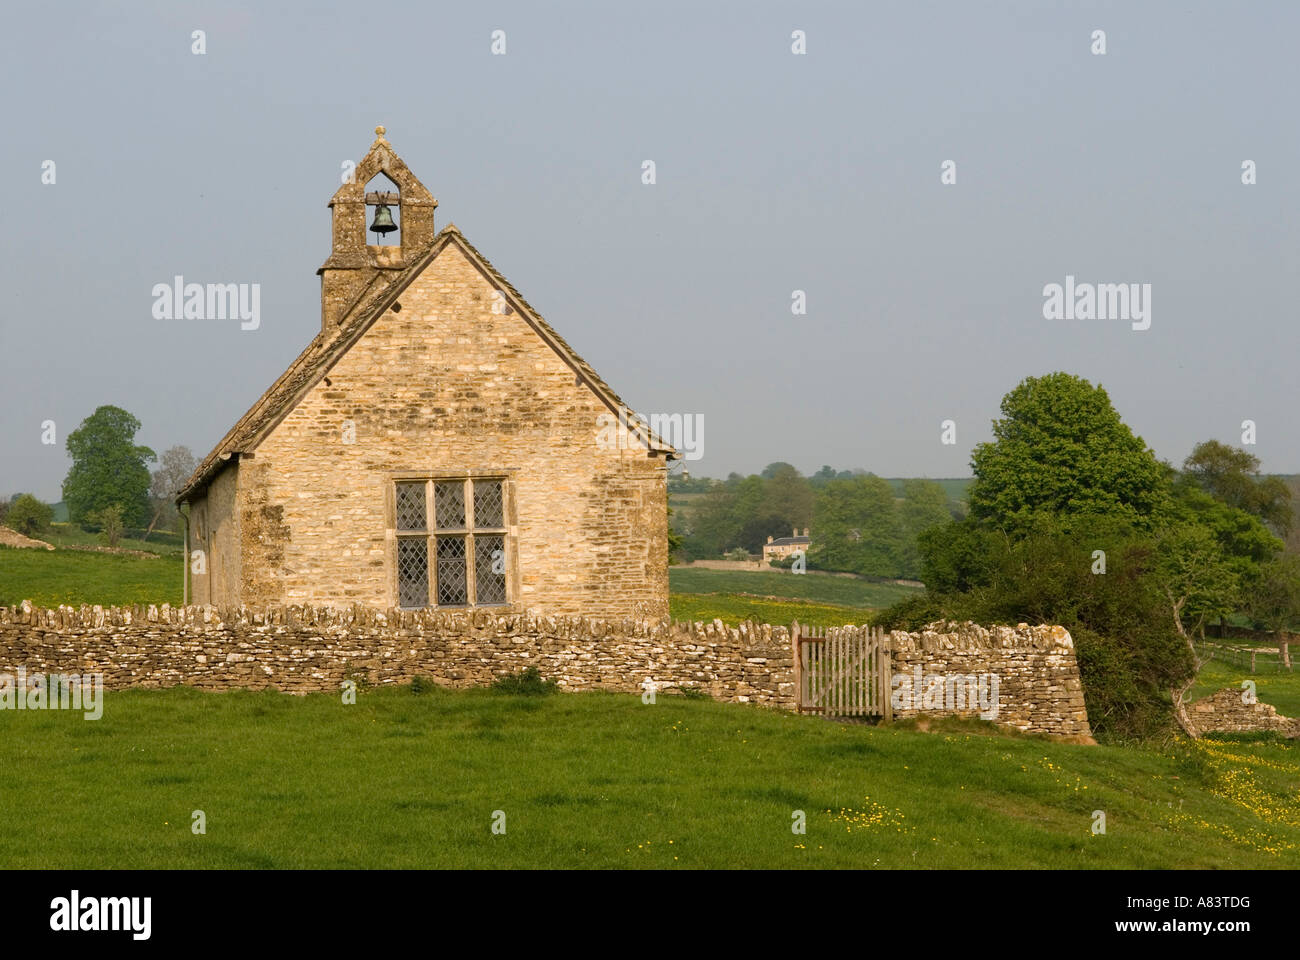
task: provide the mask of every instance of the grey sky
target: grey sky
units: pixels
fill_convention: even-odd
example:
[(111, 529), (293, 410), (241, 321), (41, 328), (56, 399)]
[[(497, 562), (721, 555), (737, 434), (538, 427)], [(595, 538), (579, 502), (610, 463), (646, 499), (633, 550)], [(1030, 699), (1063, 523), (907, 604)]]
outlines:
[[(1063, 369), (1105, 384), (1125, 421), (1174, 463), (1207, 436), (1239, 444), (1242, 419), (1258, 422), (1256, 453), (1270, 472), (1300, 471), (1300, 418), (1296, 412), (1298, 204), (1300, 5), (1289, 3), (491, 4), (156, 3), (32, 4), (7, 9), (0, 58), (4, 89), (0, 174), (8, 186), (0, 264), (7, 304), (0, 316), (0, 488), (59, 500), (67, 433), (101, 403), (119, 404), (144, 421), (140, 443), (206, 452), (319, 330), (319, 267), (329, 251), (328, 202), (345, 160), (360, 160), (382, 122), (394, 147), (439, 200), (438, 225), (454, 222), (637, 411), (704, 414), (706, 456), (691, 471), (719, 476), (786, 459), (808, 472), (825, 463), (891, 475), (962, 476), (1004, 393), (1025, 376)], [(150, 289), (179, 273), (189, 281), (261, 283), (261, 329), (241, 332), (238, 321), (155, 321)], [(1070, 275), (1082, 281), (1152, 283), (1152, 328), (1136, 333), (1125, 320), (1045, 321), (1042, 287)], [(42, 420), (57, 422), (58, 447), (40, 445)], [(940, 421), (957, 421), (957, 445), (940, 444)], [(807, 291), (808, 315), (791, 315), (792, 290)], [(957, 185), (940, 185), (940, 163), (957, 161)], [(1258, 185), (1241, 185), (1241, 162), (1258, 163)], [(1092, 30), (1106, 30), (1107, 55), (1090, 54)], [(793, 29), (807, 31), (807, 55), (791, 55)], [(507, 55), (489, 52), (492, 30), (506, 31)], [(190, 54), (193, 29), (206, 31), (207, 55)], [(640, 183), (644, 159), (656, 161), (658, 184)], [(57, 184), (41, 184), (42, 161), (57, 162)]]

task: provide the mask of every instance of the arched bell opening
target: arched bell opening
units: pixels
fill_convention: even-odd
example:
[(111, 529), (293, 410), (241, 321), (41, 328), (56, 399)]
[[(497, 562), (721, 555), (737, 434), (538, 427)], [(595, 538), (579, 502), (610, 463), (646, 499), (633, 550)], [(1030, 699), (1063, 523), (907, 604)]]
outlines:
[(401, 246), (401, 206), (400, 189), (396, 183), (384, 173), (379, 172), (366, 184), (364, 194), (367, 243), (376, 246)]

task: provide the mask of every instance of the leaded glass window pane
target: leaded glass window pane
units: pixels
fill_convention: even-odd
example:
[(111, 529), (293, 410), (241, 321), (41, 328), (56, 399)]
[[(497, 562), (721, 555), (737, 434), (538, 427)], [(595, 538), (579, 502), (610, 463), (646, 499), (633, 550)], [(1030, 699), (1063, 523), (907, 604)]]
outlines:
[(506, 565), (504, 536), (491, 534), (475, 536), (476, 600), (478, 604), (498, 604), (506, 602)]
[(424, 482), (417, 483), (399, 483), (396, 487), (396, 515), (397, 529), (403, 531), (415, 531), (424, 530), (426, 525), (425, 490), (426, 486)]
[(463, 481), (435, 482), (435, 521), (438, 529), (465, 529), (465, 486)]
[(423, 538), (399, 538), (397, 544), (398, 590), (400, 607), (423, 607), (429, 604), (429, 588), (427, 558), (427, 540)]
[(466, 559), (466, 540), (462, 537), (440, 537), (436, 539), (437, 563), (437, 601), (440, 606), (462, 606), (468, 603)]
[(473, 484), (474, 508), (474, 524), (476, 528), (504, 528), (504, 516), (502, 490), (502, 482), (498, 480), (475, 480)]

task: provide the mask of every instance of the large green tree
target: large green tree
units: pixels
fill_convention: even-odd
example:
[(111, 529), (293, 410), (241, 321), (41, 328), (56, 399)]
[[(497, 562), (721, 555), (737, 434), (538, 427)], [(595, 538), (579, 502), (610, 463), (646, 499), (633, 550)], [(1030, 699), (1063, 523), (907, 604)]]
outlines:
[(142, 423), (132, 415), (117, 406), (106, 405), (98, 408), (68, 435), (66, 445), (73, 462), (63, 484), (63, 497), (68, 507), (70, 520), (80, 523), (89, 521), (92, 515), (114, 504), (121, 505), (123, 520), (127, 525), (141, 526), (149, 522), (150, 514), (149, 491), (151, 477), (147, 464), (157, 458), (151, 448), (135, 445), (134, 438)]
[(978, 444), (971, 457), (975, 479), (970, 491), (971, 515), (1006, 530), (1026, 526), (1036, 514), (1060, 515), (1077, 514), (1118, 518), (1144, 526), (1167, 499), (1166, 470), (1145, 443), (1122, 422), (1105, 390), (1079, 377), (1060, 372), (1027, 378), (1001, 400), (1002, 417), (993, 423), (994, 442)]

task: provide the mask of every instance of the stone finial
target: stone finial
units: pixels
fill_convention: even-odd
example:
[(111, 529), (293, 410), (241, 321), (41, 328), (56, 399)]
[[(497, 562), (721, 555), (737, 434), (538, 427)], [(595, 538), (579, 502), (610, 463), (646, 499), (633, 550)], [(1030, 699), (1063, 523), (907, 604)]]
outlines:
[(382, 124), (375, 127), (375, 133), (378, 137), (383, 138), (386, 133), (386, 129)]

